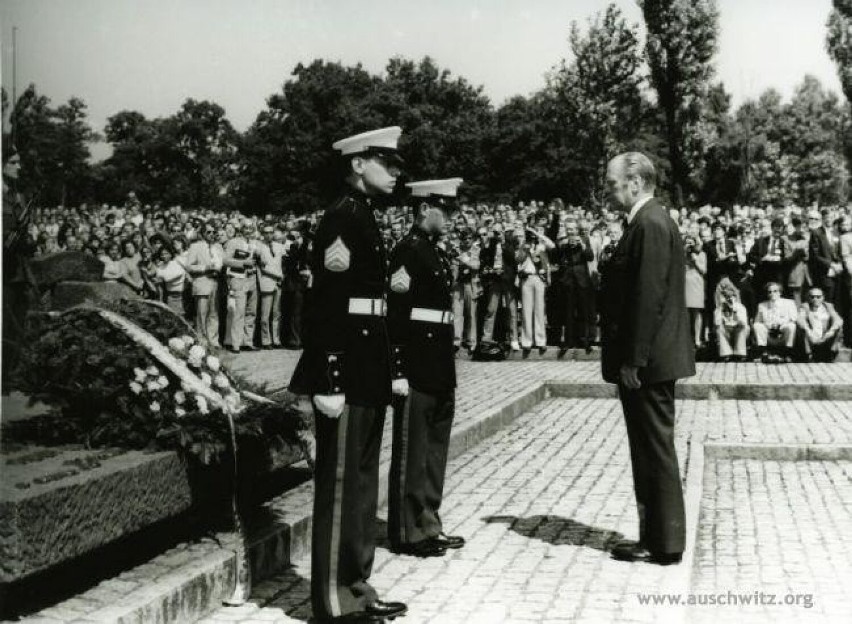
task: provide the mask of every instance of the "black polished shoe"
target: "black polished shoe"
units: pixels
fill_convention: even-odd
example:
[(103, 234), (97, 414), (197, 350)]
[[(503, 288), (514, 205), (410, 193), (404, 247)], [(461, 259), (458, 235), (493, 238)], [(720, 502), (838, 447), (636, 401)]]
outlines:
[(531, 348), (526, 348), (525, 346), (522, 350), (522, 356), (525, 360), (526, 359), (528, 358), (531, 352)]
[(388, 619), (392, 620), (398, 617), (404, 616), (407, 612), (407, 604), (400, 602), (385, 602), (380, 600), (376, 600), (366, 606), (365, 611), (366, 615), (376, 617)]
[(653, 563), (659, 565), (670, 565), (680, 563), (682, 559), (682, 553), (653, 553), (637, 542), (627, 542), (616, 545), (611, 552), (612, 558), (621, 561)]
[(558, 359), (562, 359), (567, 353), (569, 348), (565, 347), (560, 347), (558, 351), (557, 356)]
[(542, 346), (538, 348), (539, 355), (542, 356), (547, 352), (548, 348), (546, 346)]
[(391, 549), (395, 554), (409, 555), (423, 558), (430, 557), (436, 557), (443, 556), (446, 552), (446, 547), (436, 542), (434, 538), (424, 540), (411, 544), (403, 544)]
[(240, 353), (240, 349), (231, 347), (228, 347), (227, 349), (230, 353), (234, 354), (238, 354)]
[(437, 544), (445, 549), (455, 549), (462, 548), (466, 543), (464, 538), (460, 536), (452, 536), (441, 533), (430, 539), (433, 543)]

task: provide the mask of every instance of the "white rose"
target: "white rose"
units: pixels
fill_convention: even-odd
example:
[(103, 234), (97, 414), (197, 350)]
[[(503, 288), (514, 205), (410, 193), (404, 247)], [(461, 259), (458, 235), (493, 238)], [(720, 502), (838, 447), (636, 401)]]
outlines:
[(240, 396), (237, 392), (233, 391), (225, 397), (225, 402), (230, 411), (234, 412), (238, 411), (241, 406), (241, 400)]
[(230, 383), (228, 379), (224, 374), (220, 373), (215, 378), (214, 382), (217, 388), (226, 389), (230, 387)]
[(168, 341), (168, 345), (170, 349), (178, 353), (182, 353), (186, 348), (186, 344), (182, 338), (172, 338)]
[(155, 413), (160, 411), (160, 404), (155, 401), (151, 403), (149, 407), (151, 411), (155, 412)]
[(149, 381), (146, 385), (146, 389), (150, 392), (155, 392), (159, 390), (160, 389), (159, 385), (156, 380), (151, 380), (153, 381)]
[(211, 376), (207, 373), (206, 372), (202, 372), (200, 376), (202, 383), (208, 386), (212, 385), (212, 380)]
[(166, 376), (162, 375), (156, 380), (160, 389), (165, 389), (169, 384), (168, 378)]
[(207, 366), (210, 370), (214, 372), (218, 372), (220, 368), (220, 362), (218, 358), (212, 355), (208, 355), (205, 361)]
[(175, 409), (175, 413), (176, 417), (181, 418), (185, 416), (186, 415), (186, 411), (182, 408), (180, 407), (176, 407)]
[(140, 368), (136, 367), (134, 370), (135, 380), (138, 382), (144, 382), (147, 377), (146, 371)]
[(209, 410), (206, 399), (200, 395), (196, 395), (195, 399), (198, 408), (201, 413), (205, 414), (209, 413)]
[(153, 366), (149, 366), (146, 370), (147, 375), (153, 377), (157, 377), (161, 374), (160, 373), (159, 369), (155, 366), (151, 365)]
[(187, 360), (188, 365), (195, 368), (200, 368), (202, 363), (202, 361), (201, 357), (194, 357), (190, 355)]
[(174, 398), (175, 402), (179, 405), (183, 404), (185, 402), (186, 398), (185, 392), (181, 390), (182, 391), (179, 391), (175, 392)]
[(200, 361), (204, 358), (206, 354), (206, 350), (200, 345), (195, 345), (190, 348), (189, 353), (189, 358), (196, 359)]
[(181, 337), (181, 339), (186, 346), (192, 346), (195, 342), (194, 338), (189, 335), (185, 335)]
[(133, 381), (131, 382), (130, 382), (129, 386), (131, 390), (134, 394), (140, 394), (143, 389), (143, 388), (140, 383), (136, 382), (137, 381)]

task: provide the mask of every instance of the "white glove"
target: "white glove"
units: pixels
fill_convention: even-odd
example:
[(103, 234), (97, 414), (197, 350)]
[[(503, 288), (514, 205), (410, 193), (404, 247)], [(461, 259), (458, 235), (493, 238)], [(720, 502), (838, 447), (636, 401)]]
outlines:
[(345, 394), (334, 394), (332, 395), (315, 395), (312, 400), (317, 409), (325, 415), (331, 418), (337, 418), (342, 414), (345, 403)]
[(408, 396), (409, 392), (409, 385), (407, 379), (402, 378), (393, 380), (392, 385), (392, 390), (393, 394), (400, 396)]

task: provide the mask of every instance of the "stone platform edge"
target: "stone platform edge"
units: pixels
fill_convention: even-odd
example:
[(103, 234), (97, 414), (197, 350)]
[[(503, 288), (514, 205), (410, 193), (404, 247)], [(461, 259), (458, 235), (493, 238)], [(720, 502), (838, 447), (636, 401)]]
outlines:
[[(786, 401), (800, 400), (805, 401), (852, 401), (852, 383), (836, 383), (814, 384), (804, 383), (784, 385), (760, 382), (724, 384), (686, 381), (675, 385), (675, 398), (683, 400), (730, 400), (763, 401), (775, 400)], [(546, 382), (549, 391), (553, 396), (563, 398), (617, 398), (617, 388), (614, 384), (602, 383), (577, 383), (555, 380)]]
[[(124, 624), (191, 622), (219, 608), (231, 594), (235, 577), (236, 559), (233, 548), (234, 535), (219, 535), (215, 541), (207, 539), (186, 548), (173, 549), (154, 558), (149, 562), (102, 583), (76, 597), (43, 610), (21, 620), (29, 623), (57, 624), (71, 620), (78, 624), (112, 622)], [(271, 503), (272, 518), (267, 524), (250, 534), (248, 540), (253, 580), (258, 581), (273, 574), (310, 552), (312, 483), (307, 482), (280, 496)], [(505, 403), (487, 411), (452, 432), (448, 458), (454, 458), (501, 430), (524, 412), (548, 397), (546, 382), (535, 382), (507, 399)], [(147, 567), (160, 570), (153, 582), (135, 587), (129, 592), (121, 590)], [(380, 467), (379, 505), (385, 504), (387, 493), (387, 460)]]

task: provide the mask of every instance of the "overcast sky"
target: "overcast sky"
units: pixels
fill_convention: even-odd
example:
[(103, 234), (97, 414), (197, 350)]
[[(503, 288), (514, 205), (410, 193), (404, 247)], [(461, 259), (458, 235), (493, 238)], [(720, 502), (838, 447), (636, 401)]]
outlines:
[[(87, 103), (93, 128), (101, 132), (107, 117), (123, 109), (135, 109), (150, 117), (172, 114), (187, 97), (212, 100), (223, 106), (236, 129), (245, 130), (264, 106), (266, 97), (279, 90), (295, 64), (318, 58), (363, 64), (369, 71), (380, 72), (394, 54), (416, 59), (430, 54), (440, 65), (482, 87), (496, 106), (514, 94), (527, 95), (543, 86), (545, 72), (569, 53), (567, 37), (572, 19), (582, 23), (609, 3), (601, 0), (0, 0), (2, 51), (2, 84), (12, 94), (12, 25), (18, 26), (17, 83), (19, 95), (31, 81), (56, 104), (77, 95)], [(774, 86), (787, 97), (807, 72), (815, 75), (834, 91), (840, 92), (836, 71), (825, 50), (825, 27), (831, 0), (718, 0), (722, 27), (716, 68), (736, 104)], [(632, 23), (641, 23), (641, 14), (634, 0), (616, 1)]]

